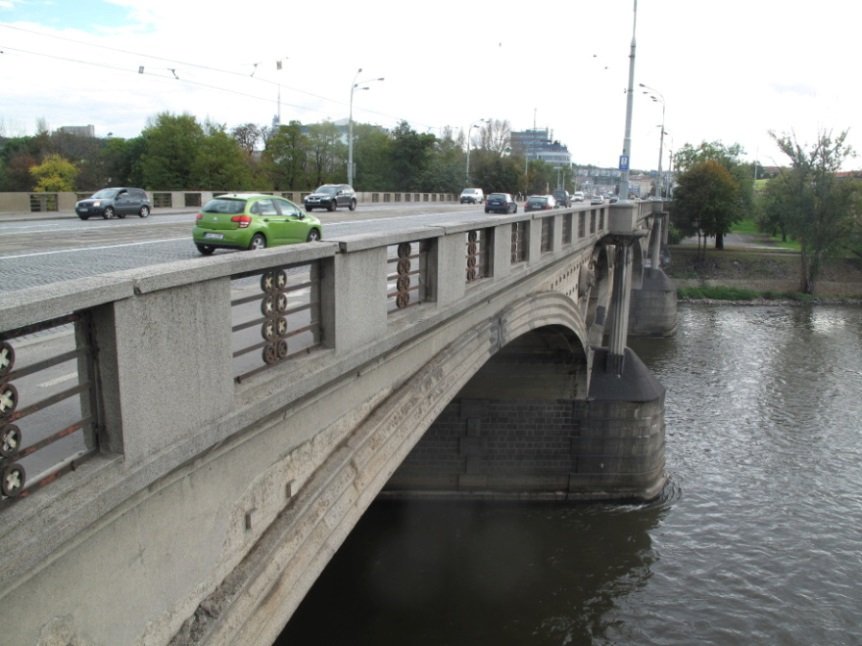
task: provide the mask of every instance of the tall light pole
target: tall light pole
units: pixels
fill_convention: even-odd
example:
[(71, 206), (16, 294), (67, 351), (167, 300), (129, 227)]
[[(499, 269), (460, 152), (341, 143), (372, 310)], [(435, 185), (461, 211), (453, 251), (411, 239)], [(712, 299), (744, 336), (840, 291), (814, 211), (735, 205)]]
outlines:
[[(665, 110), (666, 106), (664, 97), (659, 91), (640, 82), (639, 86), (645, 89), (644, 94), (649, 95), (651, 99), (655, 102), (661, 103), (662, 109), (662, 118), (660, 126), (661, 130), (660, 137), (659, 155), (657, 171), (657, 178), (656, 187), (657, 197), (662, 197), (662, 169), (663, 147), (663, 140), (665, 132)], [(650, 95), (650, 92), (655, 93)]]
[(348, 133), (348, 184), (353, 186), (353, 173), (354, 169), (353, 158), (353, 115), (352, 117), (354, 90), (358, 89), (363, 90), (369, 90), (368, 86), (362, 86), (363, 84), (378, 81), (383, 81), (384, 77), (375, 78), (357, 82), (357, 78), (362, 72), (362, 68), (359, 67), (351, 85), (350, 94)]
[(467, 137), (466, 167), (465, 174), (465, 186), (470, 187), (470, 161), (471, 137), (472, 129), (480, 127), (480, 124), (485, 122), (485, 119), (479, 119), (479, 122), (474, 123), (468, 128)]
[(631, 39), (629, 74), (627, 93), (627, 105), (625, 131), (623, 147), (623, 151), (619, 161), (619, 167), (621, 171), (621, 176), (619, 196), (621, 200), (628, 200), (629, 196), (629, 182), (631, 146), (631, 128), (633, 107), (635, 58), (636, 44), (635, 34), (636, 30), (637, 6), (637, 0), (634, 0), (634, 4), (633, 11), (634, 15), (632, 41)]

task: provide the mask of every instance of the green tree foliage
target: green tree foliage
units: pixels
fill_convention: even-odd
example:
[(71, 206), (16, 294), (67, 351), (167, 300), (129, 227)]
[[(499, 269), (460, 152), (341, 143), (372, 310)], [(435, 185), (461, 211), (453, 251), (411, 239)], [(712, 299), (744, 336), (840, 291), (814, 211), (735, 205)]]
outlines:
[(252, 176), (247, 161), (247, 157), (237, 140), (227, 133), (225, 127), (206, 124), (205, 135), (200, 141), (190, 171), (191, 180), (194, 186), (203, 189), (214, 189), (247, 190), (252, 188)]
[[(726, 228), (718, 228), (704, 234), (715, 238), (715, 249), (723, 249), (723, 238), (733, 224), (752, 210), (753, 204), (753, 175), (754, 167), (750, 164), (742, 163), (740, 158), (744, 151), (739, 144), (727, 146), (719, 142), (702, 142), (699, 146), (695, 147), (689, 144), (684, 145), (674, 156), (678, 176), (682, 175), (699, 164), (706, 161), (714, 161), (724, 167), (735, 181), (737, 188), (737, 197), (738, 203), (732, 212), (728, 212), (727, 217), (715, 221), (719, 224), (726, 223)], [(678, 227), (684, 231), (686, 227)], [(675, 191), (674, 195), (675, 201), (677, 196)]]
[(78, 171), (74, 164), (57, 154), (49, 154), (42, 163), (31, 167), (30, 172), (35, 182), (33, 190), (39, 192), (51, 192), (74, 191)]
[(303, 134), (300, 122), (292, 120), (289, 124), (281, 126), (267, 138), (265, 150), (262, 157), (263, 169), (271, 184), (277, 190), (286, 190), (298, 187), (308, 187), (308, 182), (305, 178), (305, 171), (307, 152), (309, 146), (307, 137)]
[(800, 246), (800, 290), (813, 295), (824, 260), (842, 250), (858, 230), (859, 196), (856, 183), (839, 178), (837, 174), (845, 160), (854, 153), (846, 142), (847, 130), (835, 136), (821, 131), (816, 142), (807, 149), (791, 136), (770, 133), (782, 152), (789, 158), (791, 165), (777, 178), (768, 182), (765, 208), (771, 221), (779, 224)]
[(389, 183), (383, 190), (396, 190), (419, 191), (423, 190), (423, 180), (427, 181), (436, 138), (431, 134), (420, 134), (413, 130), (406, 121), (401, 121), (392, 133), (393, 139), (391, 146), (391, 159), (392, 167)]
[(386, 130), (376, 126), (365, 124), (354, 124), (354, 182), (356, 190), (368, 190), (387, 186), (392, 173), (392, 139)]
[(346, 180), (347, 145), (341, 142), (339, 129), (332, 123), (328, 121), (323, 123), (309, 126), (307, 136), (309, 147), (307, 158), (307, 180), (311, 180), (307, 187), (316, 186), (328, 182), (342, 182)]
[(674, 226), (685, 236), (698, 235), (699, 240), (703, 238), (705, 248), (706, 238), (714, 236), (718, 237), (729, 231), (732, 225), (742, 217), (742, 204), (738, 182), (723, 164), (713, 158), (690, 165), (686, 171), (678, 176), (671, 215)]
[(192, 169), (198, 150), (204, 138), (204, 130), (192, 114), (172, 115), (167, 112), (158, 115), (141, 134), (144, 144), (144, 151), (141, 158), (143, 188), (157, 188), (163, 190), (178, 190), (200, 188), (193, 180)]

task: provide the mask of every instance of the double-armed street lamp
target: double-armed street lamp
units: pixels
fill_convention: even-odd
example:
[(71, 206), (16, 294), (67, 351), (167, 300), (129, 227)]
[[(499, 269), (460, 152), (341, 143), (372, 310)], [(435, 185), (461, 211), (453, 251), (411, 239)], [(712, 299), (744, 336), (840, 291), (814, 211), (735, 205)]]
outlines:
[(357, 81), (358, 77), (362, 72), (362, 68), (359, 68), (351, 85), (350, 93), (348, 133), (348, 184), (353, 186), (353, 174), (354, 170), (353, 157), (353, 116), (352, 116), (354, 92), (356, 89), (365, 90), (370, 88), (365, 84), (379, 81), (384, 81), (384, 77), (375, 78), (361, 81)]
[(653, 101), (661, 104), (662, 108), (662, 120), (660, 126), (661, 131), (660, 136), (659, 156), (658, 163), (656, 189), (657, 197), (661, 197), (663, 180), (662, 179), (663, 138), (666, 133), (664, 128), (665, 124), (665, 100), (661, 92), (642, 83), (638, 85), (644, 89), (644, 94), (649, 95)]
[(466, 167), (465, 174), (465, 186), (470, 186), (470, 161), (471, 137), (472, 129), (479, 128), (481, 123), (485, 123), (487, 120), (483, 118), (474, 123), (468, 128), (467, 135)]

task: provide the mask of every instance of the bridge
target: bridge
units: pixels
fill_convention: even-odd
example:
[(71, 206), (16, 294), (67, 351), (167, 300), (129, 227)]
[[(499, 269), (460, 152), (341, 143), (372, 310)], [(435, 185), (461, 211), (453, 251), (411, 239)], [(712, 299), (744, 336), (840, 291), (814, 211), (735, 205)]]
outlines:
[(0, 425), (2, 456), (0, 611), (4, 644), (186, 644), (271, 643), (370, 503), (380, 495), (531, 500), (650, 500), (664, 485), (664, 390), (627, 345), (628, 334), (667, 335), (676, 329), (675, 290), (658, 266), (666, 217), (661, 203), (620, 203), (446, 222), (405, 230), (204, 258), (11, 292), (0, 299)]

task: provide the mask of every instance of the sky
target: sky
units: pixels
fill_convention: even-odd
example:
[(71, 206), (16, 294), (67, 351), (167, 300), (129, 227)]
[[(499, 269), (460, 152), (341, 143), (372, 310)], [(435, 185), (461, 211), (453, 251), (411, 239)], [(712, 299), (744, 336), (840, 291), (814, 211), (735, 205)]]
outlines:
[[(93, 125), (97, 136), (136, 137), (159, 113), (185, 114), (229, 128), (248, 123), (267, 127), (279, 111), (283, 122), (345, 121), (350, 113), (351, 88), (358, 82), (352, 101), (354, 121), (392, 127), (405, 120), (418, 132), (466, 131), (482, 119), (506, 120), (513, 131), (545, 127), (569, 150), (576, 164), (616, 168), (626, 137), (627, 92), (633, 40), (635, 45), (630, 146), (632, 169), (656, 169), (661, 147), (663, 169), (670, 167), (672, 150), (706, 141), (743, 147), (743, 160), (778, 166), (787, 162), (769, 133), (792, 136), (807, 149), (821, 133), (849, 131), (848, 143), (862, 154), (862, 86), (852, 74), (857, 59), (858, 25), (853, 2), (836, 0), (802, 3), (779, 0), (535, 0), (513, 3), (485, 0), (437, 0), (426, 5), (379, 0), (330, 0), (326, 3), (262, 0), (226, 4), (168, 0), (0, 0), (0, 136), (33, 135), (40, 123), (49, 127)], [(851, 158), (845, 167), (862, 168), (862, 160)]]

